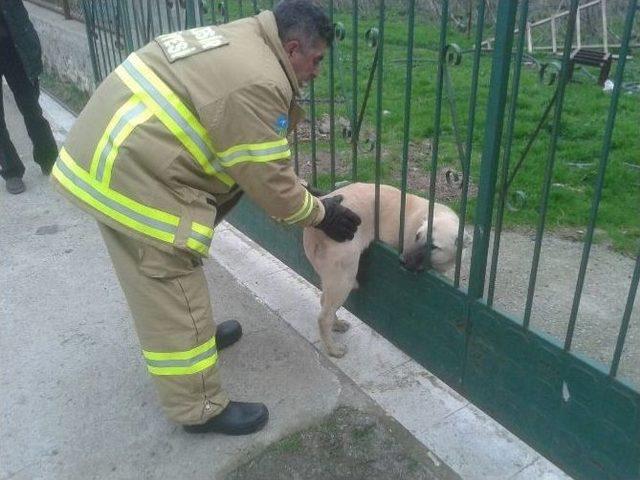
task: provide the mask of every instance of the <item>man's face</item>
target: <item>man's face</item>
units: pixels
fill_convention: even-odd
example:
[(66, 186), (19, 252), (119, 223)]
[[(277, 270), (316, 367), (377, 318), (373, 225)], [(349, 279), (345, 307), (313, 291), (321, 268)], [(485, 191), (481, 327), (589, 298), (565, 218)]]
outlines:
[(290, 40), (283, 45), (288, 55), (299, 83), (302, 87), (319, 75), (320, 64), (324, 56), (327, 46), (325, 42), (320, 40), (313, 44), (305, 47), (299, 40)]

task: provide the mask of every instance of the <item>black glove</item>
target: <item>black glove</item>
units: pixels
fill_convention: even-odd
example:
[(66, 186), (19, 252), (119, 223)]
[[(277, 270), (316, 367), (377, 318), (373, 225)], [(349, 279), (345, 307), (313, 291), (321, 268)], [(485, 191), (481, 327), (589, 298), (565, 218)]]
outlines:
[(342, 242), (353, 239), (358, 226), (361, 222), (360, 217), (355, 213), (349, 209), (340, 205), (343, 199), (342, 194), (330, 197), (321, 199), (325, 209), (325, 215), (322, 221), (316, 226), (332, 239), (338, 242)]

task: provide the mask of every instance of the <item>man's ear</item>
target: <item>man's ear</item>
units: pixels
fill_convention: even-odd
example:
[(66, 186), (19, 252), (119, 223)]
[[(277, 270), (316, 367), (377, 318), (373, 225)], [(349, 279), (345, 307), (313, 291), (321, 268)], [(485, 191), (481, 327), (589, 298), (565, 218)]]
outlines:
[(296, 39), (292, 39), (287, 41), (283, 43), (283, 47), (288, 56), (292, 56), (294, 52), (300, 49), (300, 44), (299, 40)]

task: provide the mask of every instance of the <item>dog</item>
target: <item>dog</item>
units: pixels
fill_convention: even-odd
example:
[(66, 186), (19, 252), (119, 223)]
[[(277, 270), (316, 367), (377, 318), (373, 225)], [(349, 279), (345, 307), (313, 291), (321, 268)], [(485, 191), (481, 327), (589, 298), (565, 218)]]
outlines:
[[(354, 183), (334, 191), (324, 197), (343, 195), (342, 205), (350, 209), (360, 216), (362, 222), (352, 240), (340, 243), (331, 239), (319, 229), (308, 227), (303, 230), (303, 245), (306, 256), (321, 279), (321, 310), (318, 319), (321, 338), (329, 354), (335, 357), (343, 357), (347, 351), (346, 346), (335, 343), (332, 337), (332, 331), (343, 333), (347, 331), (350, 325), (336, 317), (337, 310), (343, 305), (352, 289), (358, 289), (357, 277), (360, 255), (374, 241), (375, 203), (375, 184)], [(426, 254), (429, 201), (415, 195), (406, 194), (404, 238), (401, 260), (406, 268), (416, 271), (422, 270)], [(434, 209), (430, 266), (443, 274), (455, 264), (459, 219), (455, 212), (445, 205), (435, 203)], [(380, 185), (379, 237), (381, 241), (395, 248), (399, 249), (399, 235), (401, 192), (396, 187)], [(468, 243), (468, 236), (464, 234), (464, 247)]]

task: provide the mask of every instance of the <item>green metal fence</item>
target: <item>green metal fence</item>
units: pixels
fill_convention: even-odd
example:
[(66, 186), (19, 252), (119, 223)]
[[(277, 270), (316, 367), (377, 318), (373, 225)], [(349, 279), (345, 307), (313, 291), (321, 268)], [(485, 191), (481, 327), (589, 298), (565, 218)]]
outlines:
[[(403, 192), (399, 216), (403, 218), (408, 190), (429, 198), (431, 219), (435, 200), (454, 205), (461, 219), (459, 238), (473, 227), (473, 245), (467, 257), (459, 240), (455, 268), (450, 278), (432, 272), (416, 275), (399, 266), (398, 252), (378, 243), (363, 258), (361, 288), (349, 298), (348, 307), (398, 346), (574, 476), (593, 479), (640, 479), (640, 370), (637, 293), (640, 276), (640, 191), (638, 155), (620, 158), (621, 145), (640, 151), (637, 128), (638, 100), (630, 45), (639, 18), (637, 0), (625, 0), (626, 14), (618, 19), (620, 43), (609, 95), (587, 85), (593, 76), (585, 72), (581, 84), (570, 83), (568, 67), (572, 50), (578, 0), (572, 0), (560, 57), (535, 58), (525, 53), (524, 31), (529, 18), (529, 1), (498, 0), (495, 6), (496, 23), (485, 23), (487, 4), (482, 0), (474, 2), (472, 31), (462, 33), (450, 24), (449, 3), (442, 0), (438, 19), (429, 18), (410, 0), (405, 3), (366, 2), (355, 0), (338, 4), (325, 2), (336, 28), (336, 40), (329, 53), (325, 73), (310, 86), (303, 99), (310, 116), (292, 135), (295, 171), (326, 191), (347, 180), (397, 184)], [(272, 1), (183, 1), (85, 0), (83, 6), (97, 83), (131, 52), (161, 33), (206, 24), (218, 24), (272, 7)], [(576, 201), (570, 194), (558, 193), (558, 177), (577, 176), (589, 187), (588, 195), (574, 195), (591, 204), (582, 209), (582, 254), (575, 261), (576, 275), (550, 301), (568, 301), (566, 315), (546, 324), (554, 308), (538, 313), (541, 271), (550, 218), (556, 227), (562, 223), (555, 205)], [(615, 305), (603, 305), (604, 315), (588, 321), (581, 317), (587, 280), (603, 202), (621, 194), (627, 199), (614, 213), (623, 216), (628, 258)], [(317, 281), (301, 249), (301, 231), (282, 228), (244, 200), (230, 217), (233, 223), (311, 281)], [(532, 228), (531, 255), (520, 303), (509, 303), (517, 294), (513, 284), (500, 284), (503, 249), (513, 240), (503, 238), (511, 214)], [(601, 94), (599, 114), (574, 118), (576, 109)], [(610, 178), (613, 168), (629, 168), (623, 187)], [(571, 134), (590, 121), (596, 126), (577, 139)], [(483, 51), (480, 45), (485, 37), (492, 37), (493, 51)], [(520, 188), (530, 179), (538, 189), (535, 195)], [(581, 156), (584, 144), (591, 162), (570, 160)], [(379, 198), (376, 194), (376, 220), (379, 224)], [(433, 234), (431, 222), (427, 233), (429, 246)], [(401, 221), (399, 239), (403, 239), (404, 225)], [(615, 129), (624, 122), (621, 136)]]

